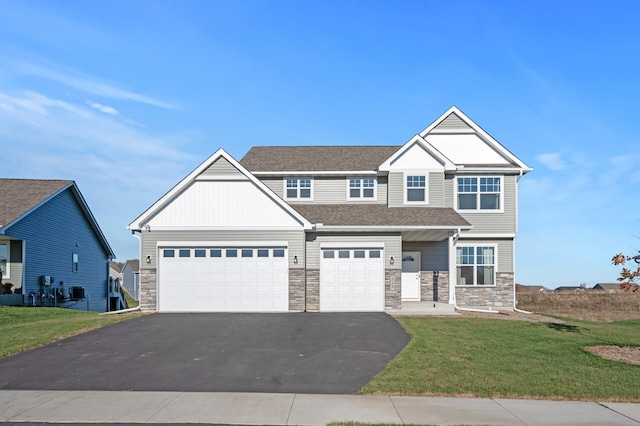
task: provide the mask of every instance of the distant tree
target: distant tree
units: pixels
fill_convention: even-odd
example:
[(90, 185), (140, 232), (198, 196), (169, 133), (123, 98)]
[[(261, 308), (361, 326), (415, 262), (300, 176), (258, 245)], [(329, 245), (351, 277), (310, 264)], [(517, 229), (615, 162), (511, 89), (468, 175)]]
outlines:
[(621, 289), (626, 292), (635, 292), (640, 291), (640, 285), (636, 282), (640, 280), (640, 255), (632, 257), (626, 256), (621, 253), (617, 253), (612, 259), (612, 263), (615, 265), (623, 265), (627, 262), (633, 261), (639, 265), (635, 271), (627, 268), (623, 267), (619, 277), (617, 279), (620, 283)]

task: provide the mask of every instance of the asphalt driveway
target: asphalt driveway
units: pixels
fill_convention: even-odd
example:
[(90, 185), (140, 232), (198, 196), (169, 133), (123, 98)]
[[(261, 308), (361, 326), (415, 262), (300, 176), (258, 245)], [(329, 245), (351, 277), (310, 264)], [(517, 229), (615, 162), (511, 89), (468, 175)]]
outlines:
[(9, 357), (0, 360), (0, 390), (100, 390), (321, 393), (354, 393), (383, 369), (409, 342), (410, 337), (393, 318), (383, 313), (290, 313), (286, 314), (154, 314), (115, 324)]

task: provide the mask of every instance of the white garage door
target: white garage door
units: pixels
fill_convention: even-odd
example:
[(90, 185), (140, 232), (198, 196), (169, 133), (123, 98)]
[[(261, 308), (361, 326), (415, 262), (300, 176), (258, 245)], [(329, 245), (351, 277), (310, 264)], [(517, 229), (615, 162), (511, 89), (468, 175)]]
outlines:
[(385, 300), (384, 277), (384, 261), (382, 249), (323, 249), (321, 255), (320, 278), (320, 311), (384, 311)]
[(166, 312), (283, 312), (288, 311), (288, 265), (286, 248), (262, 247), (210, 247), (206, 248), (162, 247), (159, 251), (159, 278), (158, 310)]

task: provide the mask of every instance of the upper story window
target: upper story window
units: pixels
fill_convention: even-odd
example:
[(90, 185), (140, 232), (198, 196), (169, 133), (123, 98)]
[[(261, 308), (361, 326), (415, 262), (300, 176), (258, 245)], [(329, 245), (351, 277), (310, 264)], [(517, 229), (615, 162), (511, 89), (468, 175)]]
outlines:
[(376, 180), (373, 178), (349, 178), (348, 181), (349, 185), (348, 190), (348, 198), (358, 200), (375, 199), (376, 191), (375, 184)]
[(502, 210), (501, 199), (502, 177), (457, 177), (457, 210)]
[(312, 200), (312, 178), (290, 178), (285, 180), (285, 199), (295, 199)]
[(73, 253), (72, 256), (72, 272), (78, 272), (79, 270), (79, 257), (78, 253)]
[(405, 203), (428, 203), (427, 192), (427, 179), (426, 175), (405, 175)]

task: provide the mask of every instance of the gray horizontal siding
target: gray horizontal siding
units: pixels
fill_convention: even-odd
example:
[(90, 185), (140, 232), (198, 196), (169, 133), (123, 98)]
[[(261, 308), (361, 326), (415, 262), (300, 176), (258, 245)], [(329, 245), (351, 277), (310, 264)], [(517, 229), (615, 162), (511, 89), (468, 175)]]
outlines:
[(404, 241), (402, 251), (418, 251), (421, 255), (421, 271), (448, 271), (449, 267), (448, 243), (448, 239), (437, 242), (405, 242)]
[(404, 197), (403, 193), (404, 187), (404, 176), (402, 172), (390, 172), (388, 178), (388, 201), (389, 207), (402, 207), (404, 202)]
[[(378, 177), (377, 199), (368, 201), (359, 201), (347, 200), (347, 187), (348, 177), (315, 177), (313, 180), (313, 187), (314, 197), (313, 201), (295, 200), (296, 199), (286, 201), (292, 204), (316, 204), (371, 203), (386, 204), (387, 200), (387, 177)], [(278, 178), (261, 178), (260, 180), (280, 197), (284, 199), (284, 179), (280, 177)]]
[[(428, 172), (428, 199), (429, 203), (424, 206), (435, 207), (444, 207), (444, 196), (445, 192), (444, 187), (444, 172)], [(404, 181), (405, 177), (403, 172), (390, 172), (389, 175), (388, 195), (389, 207), (407, 207), (404, 203), (404, 189), (405, 191)]]
[(457, 245), (481, 245), (485, 244), (490, 245), (497, 245), (497, 249), (498, 267), (497, 272), (514, 272), (514, 239), (467, 239), (459, 238)]
[(467, 130), (472, 129), (454, 113), (452, 113), (444, 119), (441, 123), (434, 128), (434, 131), (443, 130)]
[[(368, 244), (375, 243), (384, 243), (385, 269), (401, 269), (401, 257), (402, 247), (401, 234), (397, 233), (387, 233), (383, 234), (377, 233), (359, 233), (357, 234), (308, 234), (306, 246), (307, 254), (307, 269), (319, 269), (320, 265), (320, 245), (333, 243), (344, 244), (352, 244), (356, 248), (359, 242)], [(390, 256), (394, 257), (394, 265), (390, 265)]]
[(225, 176), (234, 175), (242, 175), (242, 173), (237, 169), (226, 159), (221, 157), (217, 160), (210, 166), (206, 170), (201, 173), (202, 176), (206, 176), (227, 175)]
[[(277, 230), (245, 231), (210, 231), (194, 229), (187, 231), (166, 231), (168, 230), (146, 232), (144, 230), (141, 235), (141, 269), (156, 268), (157, 244), (160, 241), (192, 241), (196, 242), (235, 241), (288, 241), (289, 268), (304, 268), (304, 231), (281, 231)], [(145, 261), (147, 255), (151, 256), (151, 264), (146, 264)], [(298, 257), (298, 265), (294, 264), (293, 259), (294, 255)]]
[[(516, 181), (515, 176), (503, 176), (504, 193), (503, 198), (504, 208), (502, 213), (492, 212), (476, 212), (472, 213), (462, 212), (457, 212), (462, 216), (473, 226), (473, 230), (465, 231), (469, 234), (488, 233), (516, 233), (516, 213), (517, 209), (516, 190)], [(456, 179), (455, 178), (449, 179), (445, 179), (445, 207), (451, 207), (456, 208), (456, 200), (454, 200), (454, 187)]]

